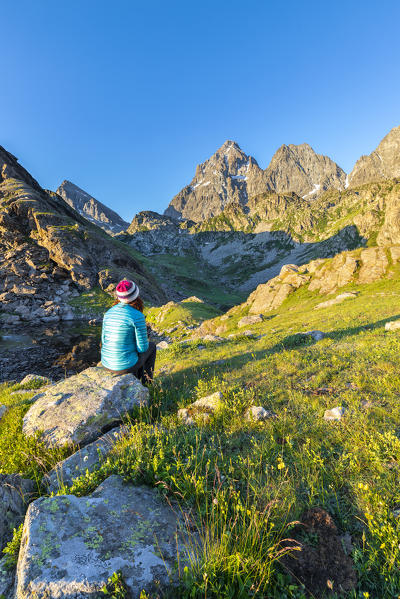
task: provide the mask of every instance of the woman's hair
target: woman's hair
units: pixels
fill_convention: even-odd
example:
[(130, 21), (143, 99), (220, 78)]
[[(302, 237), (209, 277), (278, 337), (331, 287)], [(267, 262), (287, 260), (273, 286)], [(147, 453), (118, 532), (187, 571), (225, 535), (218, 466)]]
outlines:
[[(129, 305), (141, 312), (143, 312), (144, 308), (144, 304), (142, 299), (138, 296), (136, 299), (131, 302), (125, 305)], [(120, 303), (118, 300), (116, 300), (113, 305), (116, 305)]]

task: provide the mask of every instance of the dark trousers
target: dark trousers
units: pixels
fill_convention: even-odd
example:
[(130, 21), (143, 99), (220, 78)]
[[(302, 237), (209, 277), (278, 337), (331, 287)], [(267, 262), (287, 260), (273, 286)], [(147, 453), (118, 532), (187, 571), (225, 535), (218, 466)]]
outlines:
[(124, 370), (118, 371), (110, 371), (116, 374), (124, 374), (131, 373), (140, 380), (142, 384), (146, 385), (152, 382), (153, 378), (156, 356), (156, 351), (157, 351), (155, 343), (149, 341), (149, 347), (147, 351), (139, 354), (139, 358), (136, 364), (129, 368)]

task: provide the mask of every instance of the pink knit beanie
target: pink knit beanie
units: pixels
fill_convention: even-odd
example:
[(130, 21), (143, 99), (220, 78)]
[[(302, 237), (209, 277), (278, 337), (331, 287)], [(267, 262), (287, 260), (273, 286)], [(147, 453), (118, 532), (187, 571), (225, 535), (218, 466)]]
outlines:
[(132, 281), (124, 279), (117, 284), (116, 291), (116, 295), (118, 300), (123, 303), (129, 303), (133, 301), (138, 297), (139, 293), (139, 287)]

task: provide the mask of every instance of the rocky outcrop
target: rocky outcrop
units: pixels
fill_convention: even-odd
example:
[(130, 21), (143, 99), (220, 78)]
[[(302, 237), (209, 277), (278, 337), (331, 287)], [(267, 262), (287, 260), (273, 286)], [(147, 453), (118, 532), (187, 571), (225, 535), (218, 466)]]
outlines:
[(91, 224), (68, 205), (56, 194), (44, 191), (34, 179), (18, 163), (16, 158), (0, 147), (0, 299), (2, 312), (17, 325), (19, 321), (40, 320), (47, 322), (74, 318), (68, 300), (82, 290), (100, 285), (106, 290), (124, 276), (129, 276), (138, 282), (144, 296), (157, 302), (164, 298), (163, 293), (154, 280), (131, 254), (129, 248), (111, 238), (99, 228)]
[(76, 185), (65, 179), (57, 189), (56, 193), (63, 198), (65, 202), (73, 208), (82, 216), (109, 233), (114, 234), (123, 231), (128, 227), (128, 223), (121, 218), (118, 214), (94, 198), (89, 194)]
[(290, 294), (303, 285), (310, 281), (311, 277), (309, 273), (306, 273), (304, 268), (300, 268), (295, 265), (285, 265), (281, 270), (280, 274), (263, 285), (258, 286), (256, 290), (250, 295), (246, 303), (250, 308), (249, 310), (250, 314), (257, 314), (275, 309), (281, 305)]
[(169, 587), (177, 578), (177, 570), (174, 566), (179, 552), (181, 569), (188, 563), (188, 554), (193, 545), (193, 539), (184, 527), (183, 518), (162, 501), (155, 489), (127, 484), (118, 475), (107, 478), (90, 496), (80, 497), (65, 495), (39, 498), (30, 505), (25, 521), (17, 570), (15, 595), (17, 599), (45, 599), (52, 597), (67, 599), (102, 596), (101, 589), (106, 586), (114, 572), (121, 572), (127, 592), (132, 599), (139, 599), (142, 591), (151, 594), (161, 588)]
[(352, 187), (383, 179), (391, 179), (400, 178), (400, 126), (392, 129), (383, 139), (372, 153), (366, 156), (360, 156), (348, 178), (348, 185)]
[[(287, 265), (283, 267), (279, 275), (266, 283), (259, 285), (255, 291), (251, 293), (243, 306), (248, 307), (250, 314), (260, 314), (276, 309), (292, 294), (301, 287), (308, 285), (309, 291), (317, 291), (321, 294), (329, 294), (350, 283), (359, 284), (371, 283), (388, 276), (394, 276), (394, 268), (400, 261), (400, 246), (388, 247), (390, 248), (374, 247), (340, 253), (330, 260), (317, 259), (303, 266)], [(356, 293), (349, 293), (340, 295), (334, 300), (317, 304), (317, 308), (327, 307), (340, 302), (349, 297), (354, 297)]]
[(59, 382), (33, 398), (34, 403), (25, 415), (23, 422), (23, 431), (25, 435), (30, 436), (40, 433), (41, 441), (48, 446), (79, 445), (86, 445), (120, 422), (124, 416), (136, 407), (147, 405), (149, 394), (148, 390), (131, 374), (116, 376), (101, 367), (93, 367), (85, 370), (79, 374)]

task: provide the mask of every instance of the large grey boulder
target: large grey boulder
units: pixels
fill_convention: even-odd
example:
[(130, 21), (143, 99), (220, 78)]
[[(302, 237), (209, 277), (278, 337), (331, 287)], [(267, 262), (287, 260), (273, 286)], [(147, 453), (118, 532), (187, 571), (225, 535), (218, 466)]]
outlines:
[(128, 427), (121, 426), (110, 431), (95, 441), (84, 447), (56, 465), (44, 478), (44, 482), (47, 486), (49, 492), (56, 492), (63, 486), (70, 486), (73, 480), (82, 475), (88, 470), (90, 472), (98, 468), (102, 462), (112, 450), (115, 444), (127, 431)]
[(0, 551), (12, 539), (13, 528), (17, 528), (23, 521), (29, 500), (33, 498), (36, 487), (34, 482), (28, 479), (24, 479), (20, 476), (16, 474), (8, 475), (0, 474)]
[(122, 417), (136, 406), (142, 406), (148, 403), (149, 391), (132, 374), (114, 375), (100, 367), (91, 367), (76, 375), (59, 382), (35, 397), (35, 402), (24, 417), (23, 424), (23, 433), (30, 436), (40, 432), (42, 441), (48, 446), (61, 446), (69, 444), (85, 445), (99, 437), (105, 431), (121, 421)]
[(154, 592), (157, 580), (163, 586), (168, 586), (177, 576), (174, 566), (179, 546), (181, 570), (188, 562), (187, 558), (191, 541), (184, 526), (182, 516), (175, 513), (170, 506), (163, 502), (155, 489), (124, 483), (121, 477), (114, 475), (104, 481), (91, 495), (84, 497), (65, 495), (48, 498), (42, 497), (31, 504), (26, 516), (17, 568), (16, 599), (78, 599), (101, 597), (100, 590), (115, 571), (121, 571), (132, 598), (138, 599), (143, 589), (150, 593)]

